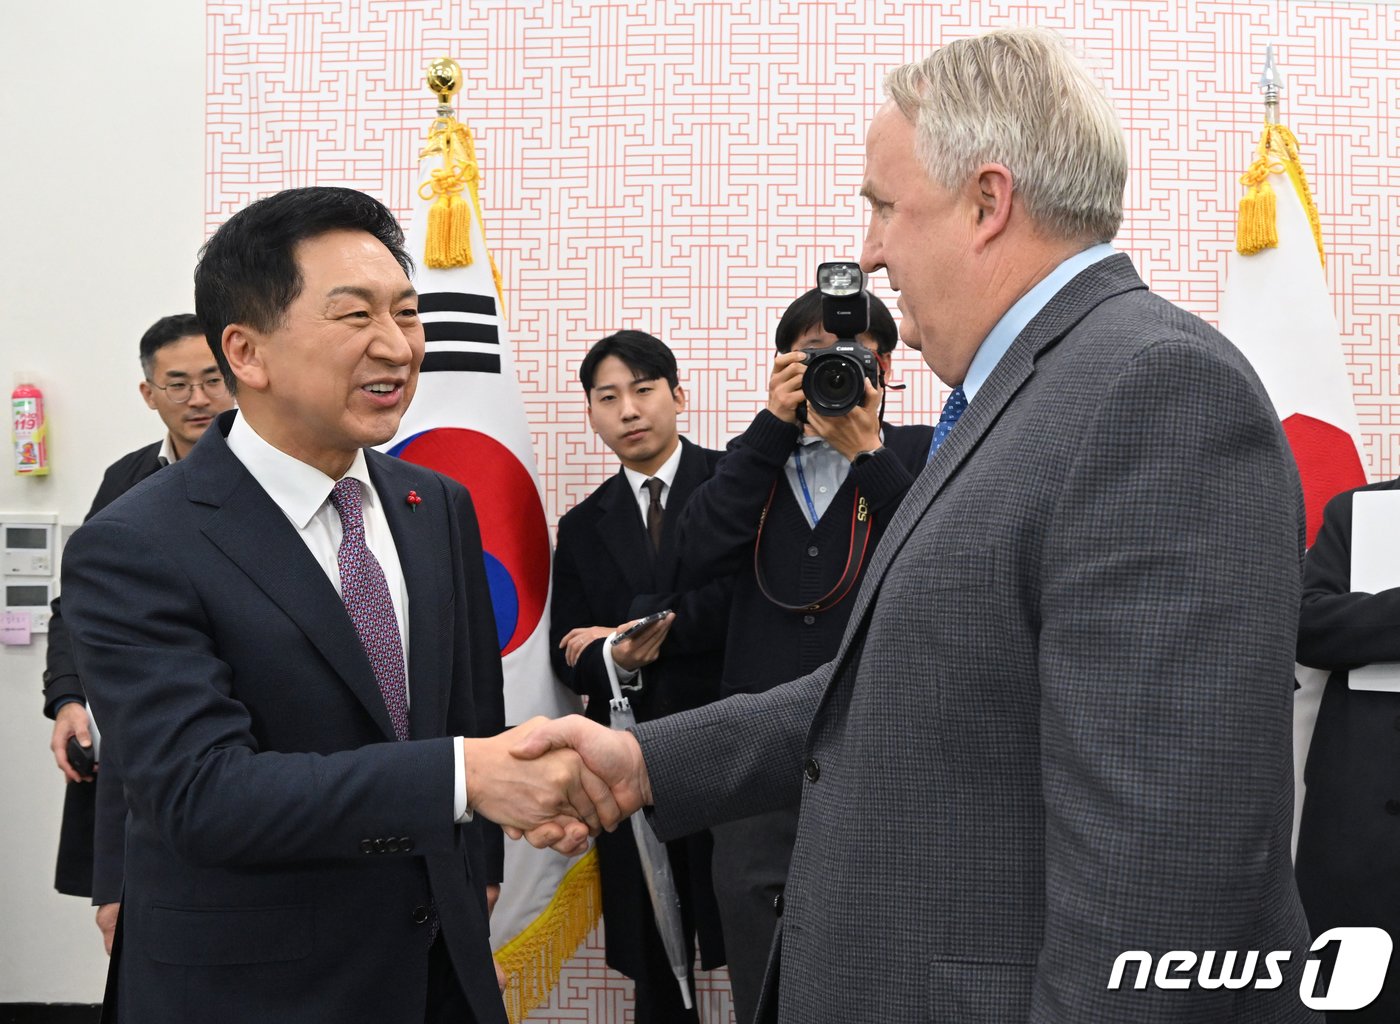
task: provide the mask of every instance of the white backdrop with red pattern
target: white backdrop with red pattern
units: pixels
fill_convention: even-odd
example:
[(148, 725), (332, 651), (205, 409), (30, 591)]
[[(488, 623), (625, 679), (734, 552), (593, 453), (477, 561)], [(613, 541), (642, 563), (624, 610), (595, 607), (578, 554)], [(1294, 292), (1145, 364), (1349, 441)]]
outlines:
[[(576, 366), (591, 342), (621, 327), (650, 330), (675, 349), (692, 400), (681, 427), (700, 443), (716, 447), (741, 430), (763, 401), (775, 321), (790, 299), (810, 286), (817, 262), (857, 255), (866, 210), (858, 196), (864, 126), (880, 100), (883, 73), (945, 41), (1003, 25), (1036, 23), (1062, 30), (1092, 63), (1114, 97), (1128, 137), (1131, 167), (1125, 221), (1118, 241), (1156, 291), (1214, 322), (1241, 186), (1263, 116), (1256, 83), (1266, 42), (1273, 42), (1287, 80), (1282, 117), (1298, 137), (1316, 194), (1328, 253), (1327, 274), (1349, 362), (1372, 480), (1400, 473), (1400, 281), (1400, 192), (1394, 188), (1400, 145), (1400, 5), (1259, 0), (1076, 0), (915, 3), (868, 0), (330, 0), (207, 2), (206, 226), (210, 230), (255, 197), (298, 184), (342, 184), (367, 190), (406, 216), (417, 181), (417, 153), (435, 105), (421, 74), (430, 58), (452, 55), (465, 71), (457, 112), (476, 132), (488, 232), (504, 281), (511, 335), (552, 523), (615, 469), (608, 452), (586, 431)], [(628, 987), (604, 968), (596, 934), (536, 1020), (630, 1022)], [(901, 351), (895, 366), (908, 389), (890, 399), (891, 420), (934, 420), (944, 394), (913, 353)], [(710, 1018), (728, 1017), (727, 992), (713, 979), (703, 986), (702, 1003)]]

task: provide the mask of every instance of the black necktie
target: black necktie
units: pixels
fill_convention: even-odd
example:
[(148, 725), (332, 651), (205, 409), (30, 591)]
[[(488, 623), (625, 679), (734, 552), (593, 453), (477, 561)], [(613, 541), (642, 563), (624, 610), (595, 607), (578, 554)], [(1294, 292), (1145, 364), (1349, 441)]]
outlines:
[(661, 545), (664, 510), (660, 500), (661, 493), (665, 483), (658, 478), (650, 478), (643, 482), (643, 487), (650, 493), (650, 503), (647, 511), (646, 524), (654, 549), (659, 550)]

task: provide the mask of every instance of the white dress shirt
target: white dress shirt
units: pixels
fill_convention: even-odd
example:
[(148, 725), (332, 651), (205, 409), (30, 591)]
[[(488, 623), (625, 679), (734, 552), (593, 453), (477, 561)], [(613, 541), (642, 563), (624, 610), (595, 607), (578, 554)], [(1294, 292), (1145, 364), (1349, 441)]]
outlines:
[[(239, 414), (234, 420), (227, 439), (228, 447), (285, 515), (339, 595), (343, 597), (337, 555), (343, 534), (340, 516), (328, 498), (337, 481), (270, 444)], [(360, 482), (365, 542), (383, 570), (398, 626), (406, 668), (408, 664), (408, 594), (399, 557), (380, 498), (372, 484), (363, 451), (358, 451), (344, 477)], [(459, 736), (455, 761), (454, 818), (459, 821), (470, 820)], [(406, 700), (411, 703), (412, 684), (406, 685)]]
[(168, 432), (163, 440), (158, 456), (158, 463), (162, 468), (179, 460), (178, 456), (175, 452), (171, 436)]
[(677, 472), (682, 452), (682, 445), (677, 441), (676, 447), (668, 458), (651, 477), (624, 466), (623, 471), (630, 484), (634, 498), (638, 503), (642, 521), (645, 526), (650, 505), (650, 494), (644, 486), (645, 482), (653, 477), (661, 480), (663, 484), (660, 496), (660, 503), (663, 509), (666, 507), (674, 478)]

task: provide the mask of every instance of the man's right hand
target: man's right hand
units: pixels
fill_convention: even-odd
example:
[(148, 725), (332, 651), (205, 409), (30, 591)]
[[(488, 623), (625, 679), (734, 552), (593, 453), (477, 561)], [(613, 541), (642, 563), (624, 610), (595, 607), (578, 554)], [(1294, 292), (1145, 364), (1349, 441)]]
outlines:
[[(608, 785), (621, 818), (629, 816), (652, 802), (649, 778), (639, 744), (631, 732), (610, 729), (576, 715), (554, 720), (532, 720), (522, 742), (518, 742), (510, 749), (513, 755), (528, 762), (536, 758), (553, 756), (567, 750), (577, 752), (588, 772)], [(558, 821), (545, 821), (531, 829), (505, 828), (512, 838), (524, 837), (536, 847), (550, 846), (563, 853), (576, 852), (577, 846)]]
[(65, 704), (56, 711), (50, 746), (59, 769), (70, 782), (93, 781), (93, 776), (79, 774), (70, 763), (66, 749), (69, 739), (76, 736), (80, 745), (87, 747), (92, 744), (86, 707), (76, 700)]
[(778, 354), (774, 361), (769, 383), (769, 394), (767, 409), (775, 416), (788, 423), (797, 424), (797, 407), (806, 399), (801, 387), (806, 367), (805, 354), (800, 351)]
[(575, 851), (585, 846), (589, 836), (614, 827), (623, 818), (609, 785), (584, 766), (579, 755), (561, 744), (540, 752), (539, 760), (521, 760), (514, 752), (534, 729), (551, 724), (548, 719), (539, 716), (511, 730), (491, 737), (462, 739), (469, 809), (507, 828), (513, 836), (529, 835), (547, 823), (551, 836), (557, 829), (560, 838), (544, 845), (562, 842)]

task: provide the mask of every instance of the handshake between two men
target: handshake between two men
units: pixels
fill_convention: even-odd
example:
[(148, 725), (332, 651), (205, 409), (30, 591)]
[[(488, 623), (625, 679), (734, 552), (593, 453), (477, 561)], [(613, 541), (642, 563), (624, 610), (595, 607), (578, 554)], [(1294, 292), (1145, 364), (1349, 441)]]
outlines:
[(590, 838), (605, 829), (611, 831), (623, 820), (651, 802), (650, 786), (641, 748), (631, 732), (611, 730), (577, 715), (554, 720), (539, 716), (494, 737), (463, 740), (469, 809), (499, 824), (512, 839), (526, 838), (535, 848), (551, 847), (567, 857), (582, 851)]

